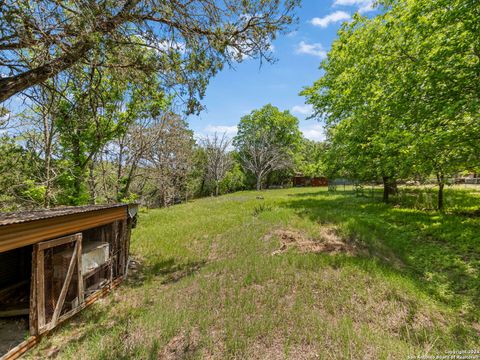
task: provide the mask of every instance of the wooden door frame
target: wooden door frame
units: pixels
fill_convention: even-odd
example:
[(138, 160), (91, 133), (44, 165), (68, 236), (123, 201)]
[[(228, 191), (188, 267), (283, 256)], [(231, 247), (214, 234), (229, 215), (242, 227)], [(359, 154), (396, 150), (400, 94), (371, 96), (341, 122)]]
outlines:
[[(42, 242), (35, 244), (33, 249), (32, 264), (31, 306), (30, 309), (30, 330), (31, 334), (39, 335), (54, 328), (60, 322), (80, 311), (84, 302), (84, 288), (82, 270), (82, 233), (76, 234)], [(52, 281), (52, 279), (45, 279), (44, 268), (44, 251), (54, 247), (63, 245), (75, 242), (75, 245), (63, 285), (50, 322), (46, 323), (45, 314), (45, 281)], [(75, 265), (77, 266), (77, 276), (78, 306), (61, 316), (61, 311), (73, 276)]]

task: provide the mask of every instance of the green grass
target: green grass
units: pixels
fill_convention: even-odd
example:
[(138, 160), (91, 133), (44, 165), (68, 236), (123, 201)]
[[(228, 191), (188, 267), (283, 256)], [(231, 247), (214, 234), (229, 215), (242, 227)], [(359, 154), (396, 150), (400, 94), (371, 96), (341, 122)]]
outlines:
[[(380, 203), (380, 189), (359, 198), (348, 191), (330, 194), (324, 189), (305, 188), (261, 192), (263, 199), (258, 199), (258, 192), (243, 192), (216, 198), (203, 199), (165, 209), (141, 211), (138, 228), (133, 232), (132, 253), (141, 266), (122, 287), (69, 322), (43, 341), (29, 356), (42, 358), (49, 354), (68, 359), (155, 359), (164, 356), (174, 358), (250, 358), (393, 359), (404, 359), (409, 355), (441, 354), (447, 350), (480, 349), (480, 217), (478, 213), (480, 193), (458, 189), (446, 191), (448, 209), (444, 213), (416, 209), (435, 193), (404, 190), (390, 206)], [(356, 245), (359, 250), (352, 255), (342, 254), (302, 253), (294, 249), (275, 255), (271, 254), (281, 246), (278, 237), (265, 237), (274, 229), (294, 229), (310, 237), (318, 237), (322, 227), (334, 226), (345, 241)]]

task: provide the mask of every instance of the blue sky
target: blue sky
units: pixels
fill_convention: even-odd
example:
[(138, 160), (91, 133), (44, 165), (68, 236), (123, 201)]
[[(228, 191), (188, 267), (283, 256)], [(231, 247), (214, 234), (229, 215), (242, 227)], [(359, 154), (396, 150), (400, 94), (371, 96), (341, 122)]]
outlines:
[[(300, 128), (307, 138), (315, 140), (324, 140), (323, 125), (317, 121), (307, 118), (311, 110), (304, 102), (304, 98), (298, 95), (302, 88), (310, 85), (321, 76), (320, 63), (326, 56), (342, 22), (348, 21), (356, 11), (370, 16), (376, 12), (372, 7), (374, 0), (303, 0), (301, 7), (296, 10), (299, 21), (291, 27), (291, 31), (285, 35), (281, 35), (272, 43), (273, 55), (277, 60), (274, 64), (265, 63), (260, 67), (260, 60), (248, 59), (232, 68), (226, 68), (210, 81), (203, 103), (207, 108), (198, 116), (188, 116), (189, 127), (194, 130), (196, 137), (200, 138), (215, 132), (225, 133), (231, 138), (236, 132), (236, 127), (241, 117), (269, 103), (273, 104), (283, 110), (289, 110), (300, 119)], [(3, 105), (11, 109), (23, 109), (23, 101), (18, 97), (13, 97)]]
[(288, 35), (281, 35), (273, 43), (274, 55), (278, 61), (273, 64), (264, 63), (261, 68), (259, 61), (250, 59), (236, 65), (235, 69), (226, 68), (210, 81), (203, 103), (208, 108), (198, 116), (189, 116), (188, 121), (197, 136), (204, 136), (215, 131), (233, 136), (240, 118), (253, 110), (270, 103), (284, 110), (289, 110), (300, 119), (300, 128), (307, 138), (321, 141), (324, 137), (322, 124), (314, 120), (305, 120), (311, 110), (304, 102), (304, 98), (298, 95), (302, 88), (310, 85), (322, 75), (319, 66), (329, 49), (342, 22), (348, 20), (357, 11), (365, 14), (373, 11), (372, 6), (373, 0), (303, 0), (302, 7), (297, 10), (299, 21)]

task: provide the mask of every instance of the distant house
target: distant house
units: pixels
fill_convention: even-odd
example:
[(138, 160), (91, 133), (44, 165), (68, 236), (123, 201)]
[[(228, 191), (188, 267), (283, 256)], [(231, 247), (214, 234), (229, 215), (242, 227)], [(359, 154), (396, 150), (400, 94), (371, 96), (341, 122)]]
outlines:
[(325, 177), (311, 177), (305, 176), (302, 174), (297, 174), (293, 177), (292, 181), (294, 187), (310, 187), (308, 186), (315, 187), (328, 186), (328, 179)]

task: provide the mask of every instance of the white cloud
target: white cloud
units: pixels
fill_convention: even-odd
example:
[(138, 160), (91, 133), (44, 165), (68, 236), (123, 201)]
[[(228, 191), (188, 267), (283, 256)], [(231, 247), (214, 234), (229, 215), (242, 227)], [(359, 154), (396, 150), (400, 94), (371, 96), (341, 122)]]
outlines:
[(320, 43), (314, 43), (310, 44), (303, 41), (301, 41), (297, 46), (296, 50), (294, 51), (298, 54), (306, 54), (316, 56), (322, 58), (326, 58), (327, 54), (323, 47)]
[(227, 52), (229, 56), (233, 57), (235, 60), (240, 62), (241, 61), (246, 60), (251, 58), (250, 56), (243, 53), (238, 49), (234, 47), (230, 46), (227, 46), (226, 51)]
[(216, 133), (221, 134), (225, 134), (229, 136), (233, 136), (236, 135), (237, 131), (237, 126), (235, 125), (231, 126), (225, 125), (209, 125), (205, 127), (204, 131), (211, 134)]
[(324, 129), (322, 125), (318, 123), (305, 127), (301, 127), (300, 129), (302, 132), (305, 138), (312, 140), (319, 141), (324, 141), (326, 137), (325, 138), (325, 133)]
[(173, 41), (164, 40), (159, 42), (158, 42), (156, 47), (160, 50), (165, 51), (172, 49), (171, 50), (177, 51), (181, 53), (185, 53), (186, 51), (186, 46), (184, 43)]
[(333, 6), (354, 6), (369, 0), (335, 0), (333, 4)]
[(311, 20), (310, 23), (315, 26), (318, 26), (324, 28), (331, 24), (348, 20), (352, 17), (349, 14), (343, 11), (336, 11), (324, 17), (320, 18), (316, 17)]
[(358, 7), (358, 11), (361, 13), (365, 13), (374, 10), (374, 0), (335, 0), (333, 4), (333, 6), (353, 6)]
[(291, 110), (293, 114), (294, 113), (299, 114), (307, 116), (311, 115), (313, 111), (313, 106), (309, 104), (304, 104), (306, 105), (297, 105), (293, 106)]
[(170, 50), (177, 51), (183, 54), (188, 51), (185, 43), (168, 39), (158, 40), (152, 37), (146, 33), (137, 35), (136, 36), (139, 40), (141, 44), (144, 44), (156, 50), (157, 51), (166, 52)]
[(371, 3), (364, 5), (366, 6), (361, 6), (358, 10), (360, 14), (361, 14), (375, 10), (374, 9), (373, 2)]

